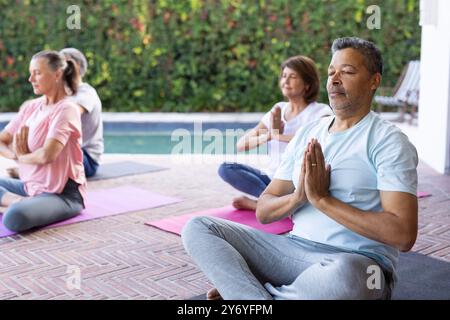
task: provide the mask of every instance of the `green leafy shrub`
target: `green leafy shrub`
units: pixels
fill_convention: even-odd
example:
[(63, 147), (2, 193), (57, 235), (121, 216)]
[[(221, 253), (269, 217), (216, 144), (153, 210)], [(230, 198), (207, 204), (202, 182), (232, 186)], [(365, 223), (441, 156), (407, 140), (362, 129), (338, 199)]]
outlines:
[[(78, 48), (86, 54), (90, 66), (85, 80), (97, 88), (106, 111), (171, 111), (186, 112), (209, 111), (263, 111), (282, 98), (277, 85), (280, 62), (290, 56), (300, 54), (311, 56), (318, 64), (322, 83), (320, 100), (327, 102), (325, 87), (326, 71), (330, 58), (330, 45), (335, 38), (345, 36), (357, 36), (375, 41), (382, 51), (385, 62), (385, 75), (382, 86), (393, 86), (406, 62), (420, 56), (420, 36), (418, 0), (357, 0), (353, 1), (335, 0), (297, 1), (279, 0), (106, 0), (102, 1), (84, 0), (78, 3), (81, 10), (81, 30), (68, 30), (66, 8), (74, 2), (53, 0), (0, 0), (0, 111), (15, 111), (25, 99), (32, 97), (32, 90), (27, 80), (29, 60), (34, 53), (44, 49), (59, 49), (70, 46)], [(373, 4), (381, 7), (381, 29), (368, 30), (366, 23), (370, 15), (366, 13), (366, 7)]]

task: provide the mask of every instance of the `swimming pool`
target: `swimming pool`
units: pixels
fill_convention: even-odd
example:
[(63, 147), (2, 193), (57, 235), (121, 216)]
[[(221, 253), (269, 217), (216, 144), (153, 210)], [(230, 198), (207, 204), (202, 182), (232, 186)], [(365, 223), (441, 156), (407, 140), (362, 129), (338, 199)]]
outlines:
[[(174, 118), (172, 114), (164, 115), (152, 115), (151, 121), (147, 121), (148, 115), (137, 114), (130, 117), (128, 114), (114, 114), (114, 118), (133, 118), (132, 121), (123, 120), (103, 121), (104, 133), (105, 153), (140, 154), (253, 154), (267, 154), (267, 145), (245, 152), (237, 152), (236, 147), (237, 140), (249, 129), (253, 127), (258, 123), (253, 121), (242, 122), (234, 121), (219, 122), (215, 120), (202, 121), (198, 119), (191, 121), (192, 115), (178, 114), (175, 121), (166, 121), (170, 117)], [(8, 117), (0, 121), (0, 129), (3, 129), (15, 114), (11, 113)], [(214, 120), (218, 117), (223, 117), (223, 115), (214, 115)], [(242, 115), (232, 116), (242, 118)], [(252, 117), (259, 118), (259, 114)]]
[(267, 154), (267, 145), (245, 152), (237, 152), (236, 147), (237, 141), (241, 135), (219, 131), (211, 133), (195, 134), (189, 131), (179, 132), (164, 132), (158, 131), (154, 132), (104, 132), (105, 153), (151, 154), (239, 154)]
[(257, 124), (254, 122), (235, 122), (199, 121), (196, 120), (192, 121), (179, 121), (165, 122), (161, 121), (109, 122), (104, 122), (104, 133), (105, 153), (153, 154), (209, 154), (213, 155), (224, 154), (267, 154), (267, 146), (265, 145), (247, 152), (237, 152), (236, 148), (236, 144), (238, 140), (248, 129), (252, 128)]

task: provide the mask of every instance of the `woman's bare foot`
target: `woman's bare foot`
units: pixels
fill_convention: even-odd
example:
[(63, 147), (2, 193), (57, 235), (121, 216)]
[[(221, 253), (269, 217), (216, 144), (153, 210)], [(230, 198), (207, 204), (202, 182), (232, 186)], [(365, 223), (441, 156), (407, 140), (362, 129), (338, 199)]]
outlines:
[(8, 192), (5, 192), (1, 200), (1, 206), (8, 207), (13, 204), (18, 202), (25, 198), (26, 197), (19, 196), (19, 195)]
[(10, 177), (15, 179), (19, 179), (19, 175), (18, 168), (16, 167), (10, 167), (12, 168), (7, 168), (6, 170), (8, 174)]
[(207, 300), (223, 300), (222, 296), (220, 294), (216, 288), (213, 288), (208, 291), (206, 296), (207, 298)]
[(245, 196), (239, 196), (241, 197), (234, 198), (232, 204), (233, 207), (239, 210), (251, 210), (256, 211), (257, 201), (249, 198)]

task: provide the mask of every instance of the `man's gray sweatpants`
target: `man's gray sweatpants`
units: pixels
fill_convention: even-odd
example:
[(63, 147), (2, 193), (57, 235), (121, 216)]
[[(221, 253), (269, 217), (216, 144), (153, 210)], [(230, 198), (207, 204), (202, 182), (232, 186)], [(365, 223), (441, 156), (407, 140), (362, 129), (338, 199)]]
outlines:
[(390, 297), (390, 289), (386, 282), (383, 272), (379, 272), (379, 289), (367, 284), (371, 274), (367, 271), (376, 268), (382, 270), (376, 261), (358, 253), (346, 252), (334, 247), (314, 242), (294, 236), (283, 236), (270, 234), (236, 223), (213, 217), (195, 217), (187, 223), (182, 232), (182, 238), (185, 249), (218, 290), (224, 299), (337, 299), (384, 299)]

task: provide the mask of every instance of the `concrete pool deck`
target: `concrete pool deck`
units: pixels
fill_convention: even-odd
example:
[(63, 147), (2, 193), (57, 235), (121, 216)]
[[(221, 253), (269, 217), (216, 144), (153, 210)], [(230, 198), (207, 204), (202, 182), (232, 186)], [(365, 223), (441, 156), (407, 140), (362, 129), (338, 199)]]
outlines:
[[(186, 122), (190, 123), (195, 122), (213, 122), (236, 123), (258, 123), (262, 117), (266, 113), (262, 112), (237, 112), (227, 113), (199, 112), (195, 113), (159, 112), (102, 112), (102, 118), (104, 122), (137, 122), (135, 123), (144, 122), (157, 123), (161, 122), (168, 123), (179, 123)], [(9, 122), (18, 113), (12, 112), (5, 112), (0, 114), (0, 123), (5, 122)], [(398, 113), (394, 112), (384, 112), (379, 115), (388, 120), (392, 120), (398, 117)]]
[[(195, 121), (210, 122), (230, 122), (234, 123), (236, 122), (240, 123), (257, 122), (261, 119), (264, 113), (252, 112), (215, 113), (201, 112), (192, 113), (162, 112), (102, 112), (102, 119), (106, 122), (166, 122), (170, 123), (177, 122), (191, 122)], [(0, 122), (10, 121), (18, 113), (12, 112), (5, 112), (0, 114)]]
[[(158, 208), (124, 214), (0, 239), (0, 299), (186, 299), (206, 292), (212, 286), (203, 274), (193, 263), (184, 250), (179, 236), (144, 225), (146, 221), (185, 214), (208, 208), (228, 205), (233, 197), (240, 194), (224, 183), (216, 173), (218, 166), (224, 159), (242, 161), (250, 165), (257, 165), (264, 161), (264, 156), (246, 155), (231, 157), (198, 155), (175, 159), (168, 155), (121, 155), (107, 154), (104, 158), (104, 163), (125, 160), (129, 160), (168, 167), (168, 170), (141, 175), (124, 177), (117, 179), (89, 182), (89, 189), (93, 190), (125, 185), (131, 185), (165, 195), (182, 198), (182, 202)], [(421, 162), (419, 169), (419, 190), (431, 192), (432, 196), (419, 200), (419, 236), (413, 250), (446, 261), (450, 261), (450, 176), (439, 175)], [(73, 266), (79, 268), (81, 278), (80, 289), (68, 287)], [(3, 159), (0, 163), (0, 174), (4, 175), (11, 162)]]

